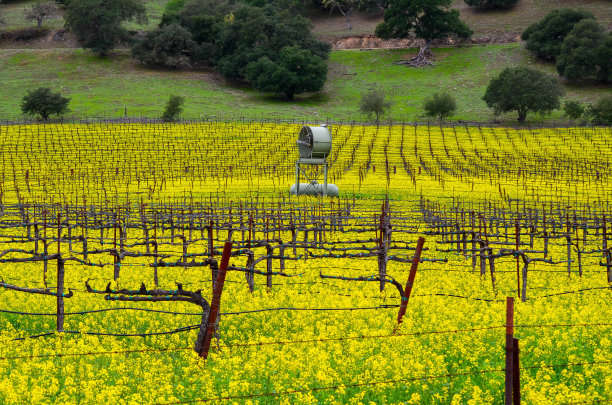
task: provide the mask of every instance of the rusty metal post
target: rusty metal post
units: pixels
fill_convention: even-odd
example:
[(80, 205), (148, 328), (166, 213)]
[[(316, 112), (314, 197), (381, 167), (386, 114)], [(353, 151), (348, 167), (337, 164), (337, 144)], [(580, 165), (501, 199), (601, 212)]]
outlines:
[(506, 336), (505, 381), (505, 405), (513, 405), (513, 391), (514, 387), (513, 378), (515, 370), (514, 369), (514, 343), (513, 339), (514, 319), (514, 297), (507, 297), (506, 304)]
[(419, 237), (416, 248), (413, 258), (410, 271), (408, 280), (406, 284), (404, 293), (400, 307), (397, 320), (398, 325), (402, 323), (402, 319), (406, 312), (407, 307), (413, 286), (418, 266), (420, 260), (423, 247), (425, 240), (423, 237)]
[(202, 358), (206, 359), (208, 355), (216, 322), (219, 312), (222, 292), (231, 253), (232, 243), (231, 241), (226, 241), (223, 252), (220, 266), (214, 286), (213, 295), (204, 340), (199, 354)]

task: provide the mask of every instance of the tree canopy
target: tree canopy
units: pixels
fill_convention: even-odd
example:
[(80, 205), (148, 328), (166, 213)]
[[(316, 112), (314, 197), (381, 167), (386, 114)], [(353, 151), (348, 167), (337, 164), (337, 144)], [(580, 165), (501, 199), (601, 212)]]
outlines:
[(44, 87), (39, 88), (34, 90), (28, 91), (22, 100), (21, 105), (21, 109), (24, 114), (40, 116), (43, 120), (47, 120), (52, 114), (62, 115), (68, 112), (68, 106), (70, 99), (62, 96), (59, 92), (55, 93), (48, 88)]
[(455, 98), (448, 93), (443, 92), (441, 93), (435, 93), (430, 97), (425, 100), (424, 107), (425, 112), (427, 116), (432, 117), (436, 117), (442, 121), (447, 117), (451, 115), (455, 112), (457, 107)]
[(121, 41), (130, 41), (129, 32), (122, 26), (123, 22), (136, 20), (141, 23), (146, 23), (146, 9), (142, 0), (70, 0), (67, 5), (65, 15), (65, 27), (72, 32), (81, 46), (101, 55), (105, 55)]
[(584, 19), (594, 19), (593, 14), (587, 10), (564, 8), (553, 10), (541, 20), (531, 25), (522, 33), (521, 38), (526, 41), (526, 48), (534, 53), (541, 58), (555, 60), (560, 53), (562, 44), (566, 36), (573, 29), (575, 24)]
[(58, 9), (57, 5), (54, 1), (51, 0), (47, 1), (39, 1), (27, 9), (25, 11), (25, 19), (29, 21), (37, 21), (37, 27), (41, 28), (43, 20), (52, 17), (57, 13)]
[(288, 46), (282, 48), (277, 59), (273, 61), (266, 56), (262, 56), (258, 61), (249, 63), (246, 68), (246, 77), (256, 90), (284, 95), (287, 100), (292, 100), (295, 94), (322, 90), (325, 83), (327, 68), (325, 61), (318, 56), (312, 54), (309, 50), (303, 49), (298, 46)]
[(537, 70), (525, 67), (517, 67), (515, 68), (507, 68), (490, 81), (483, 98), (489, 108), (493, 109), (496, 114), (512, 111), (518, 111), (518, 122), (523, 124), (528, 113), (533, 111), (544, 114), (560, 107), (559, 98), (565, 93), (555, 78)]
[(432, 41), (454, 35), (464, 38), (469, 37), (472, 33), (471, 29), (459, 19), (459, 12), (455, 9), (450, 9), (451, 0), (397, 0), (390, 3), (384, 14), (384, 21), (376, 27), (376, 35), (382, 39), (397, 38), (406, 38), (413, 35), (425, 41), (417, 57), (405, 63), (412, 66), (418, 66), (429, 64), (428, 57), (430, 53), (429, 46)]
[(593, 20), (589, 19), (579, 21), (565, 38), (561, 47), (561, 51), (557, 59), (557, 70), (559, 74), (571, 80), (588, 79), (594, 78), (603, 81), (610, 81), (612, 78), (612, 43), (610, 35), (606, 35), (603, 28)]
[(146, 65), (153, 66), (161, 66), (175, 68), (190, 67), (192, 57), (196, 52), (196, 44), (191, 38), (191, 33), (186, 29), (176, 23), (172, 23), (147, 33), (144, 38), (135, 45), (132, 49), (132, 54), (137, 60)]
[[(176, 23), (188, 31), (195, 46), (193, 52), (186, 34), (176, 35), (179, 29), (173, 27), (173, 38), (180, 41), (183, 49), (188, 49), (191, 60), (212, 64), (226, 79), (238, 82), (248, 82), (256, 89), (262, 92), (279, 94), (290, 100), (298, 93), (322, 90), (327, 72), (326, 62), (330, 51), (330, 45), (316, 39), (312, 33), (312, 25), (308, 19), (295, 11), (296, 0), (277, 0), (269, 2), (254, 2), (257, 6), (226, 0), (171, 0), (167, 5), (161, 24), (162, 30)], [(135, 56), (148, 63), (136, 54), (142, 49), (165, 48), (161, 37), (147, 36), (135, 50)], [(156, 46), (148, 44), (158, 39), (160, 43)], [(161, 31), (156, 31), (157, 36), (161, 35)]]

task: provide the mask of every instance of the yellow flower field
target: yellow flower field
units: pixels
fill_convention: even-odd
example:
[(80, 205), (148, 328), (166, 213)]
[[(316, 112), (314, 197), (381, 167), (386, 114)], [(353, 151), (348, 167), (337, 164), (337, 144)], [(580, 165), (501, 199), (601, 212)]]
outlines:
[[(55, 333), (57, 297), (0, 287), (0, 402), (10, 404), (173, 404), (177, 403), (288, 404), (500, 404), (504, 402), (506, 296), (515, 297), (515, 337), (519, 339), (522, 404), (598, 403), (612, 400), (612, 297), (602, 245), (602, 216), (610, 214), (612, 143), (610, 128), (507, 129), (503, 128), (333, 125), (334, 144), (330, 181), (340, 187), (341, 199), (289, 196), (288, 189), (294, 181), (295, 141), (301, 124), (209, 122), (176, 124), (17, 125), (0, 127), (1, 162), (0, 280), (3, 284), (53, 292), (57, 284), (57, 258), (49, 259), (45, 270), (42, 254), (76, 258), (65, 263), (65, 312), (64, 332)], [(211, 269), (190, 264), (208, 259), (206, 221), (215, 221), (214, 246), (219, 251), (233, 222), (234, 255), (223, 290), (219, 327), (207, 361), (193, 351), (203, 309), (188, 302), (136, 302), (112, 300), (119, 294), (94, 294), (86, 290), (86, 284), (99, 291), (154, 289), (154, 271), (158, 271), (159, 289), (200, 291), (209, 303), (212, 298)], [(386, 273), (404, 287), (417, 237), (425, 236), (425, 248), (403, 323), (398, 327), (399, 291), (389, 282), (381, 292), (377, 282), (322, 277), (366, 278), (379, 275), (377, 222), (384, 196), (388, 196), (392, 233), (389, 257)], [(324, 229), (317, 245), (312, 225), (308, 236), (298, 228), (296, 242), (287, 247), (283, 264), (277, 247), (271, 258), (272, 288), (266, 288), (266, 275), (254, 274), (255, 288), (250, 292), (244, 271), (250, 216), (257, 218), (251, 237), (257, 271), (266, 272), (266, 247), (254, 241), (293, 241), (289, 223), (316, 224)], [(532, 261), (518, 277), (516, 253), (496, 258), (494, 273), (479, 255), (473, 261), (469, 239), (477, 238), (495, 253), (514, 248), (513, 225), (521, 217), (521, 249)], [(466, 251), (452, 225), (440, 231), (435, 225), (440, 218), (469, 233)], [(118, 280), (113, 277), (117, 247), (133, 254), (122, 258)], [(543, 212), (549, 215), (529, 232), (527, 224)], [(468, 211), (482, 212), (482, 221), (470, 225)], [(156, 241), (159, 258), (153, 259), (148, 238)], [(527, 283), (522, 301), (516, 283)], [(339, 226), (333, 212), (342, 212), (345, 218)], [(368, 258), (347, 255), (373, 251)], [(425, 215), (438, 205), (434, 220)], [(571, 250), (569, 274), (567, 248)]]

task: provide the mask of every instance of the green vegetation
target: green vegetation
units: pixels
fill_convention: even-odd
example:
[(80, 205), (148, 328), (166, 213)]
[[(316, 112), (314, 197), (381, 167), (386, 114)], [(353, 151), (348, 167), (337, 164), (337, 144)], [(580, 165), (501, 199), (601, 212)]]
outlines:
[(65, 115), (68, 111), (68, 106), (70, 99), (62, 96), (59, 92), (54, 93), (48, 88), (40, 87), (40, 88), (30, 91), (23, 97), (21, 105), (21, 111), (25, 114), (38, 116), (44, 120), (48, 119), (50, 115)]
[(191, 32), (174, 22), (149, 32), (148, 32), (142, 40), (138, 41), (132, 49), (132, 54), (140, 63), (150, 66), (154, 66), (176, 68), (185, 68), (191, 66), (191, 58), (196, 52), (196, 44), (191, 38)]
[(554, 78), (539, 71), (522, 66), (515, 68), (505, 68), (498, 77), (493, 78), (487, 88), (483, 99), (496, 114), (513, 111), (517, 111), (519, 124), (525, 122), (526, 117), (529, 112), (537, 112), (543, 114), (547, 114), (560, 107), (560, 97), (564, 95), (564, 91)]
[[(436, 67), (423, 69), (409, 69), (391, 62), (411, 55), (409, 50), (340, 51), (331, 52), (327, 85), (321, 94), (299, 96), (294, 103), (287, 103), (258, 93), (243, 86), (227, 84), (219, 74), (208, 71), (181, 71), (151, 70), (140, 65), (124, 51), (109, 58), (100, 58), (85, 50), (0, 50), (0, 86), (6, 96), (0, 98), (0, 116), (16, 117), (20, 114), (18, 97), (44, 80), (47, 86), (59, 89), (72, 98), (71, 108), (77, 116), (123, 116), (126, 106), (130, 115), (159, 116), (158, 105), (166, 100), (169, 94), (183, 94), (189, 101), (183, 116), (191, 118), (209, 115), (224, 116), (314, 118), (330, 117), (339, 120), (362, 120), (363, 116), (358, 111), (358, 104), (362, 94), (375, 85), (384, 89), (393, 103), (388, 118), (395, 120), (415, 120), (422, 114), (422, 104), (434, 87), (448, 89), (458, 100), (458, 112), (453, 119), (471, 121), (489, 121), (493, 116), (482, 99), (487, 85), (492, 77), (508, 66), (530, 65), (550, 74), (555, 74), (553, 65), (539, 63), (519, 44), (480, 47), (436, 48)], [(568, 97), (589, 104), (595, 102), (607, 88), (569, 84), (564, 87)], [(552, 117), (561, 118), (562, 111), (555, 111)]]
[(594, 19), (593, 14), (583, 9), (572, 9), (567, 8), (554, 10), (540, 21), (531, 25), (522, 33), (521, 38), (526, 41), (526, 48), (534, 53), (538, 56), (545, 59), (555, 60), (561, 52), (562, 44), (565, 38), (572, 30), (577, 23), (584, 19)]
[(441, 93), (435, 93), (430, 97), (425, 100), (424, 108), (426, 116), (431, 117), (436, 117), (442, 121), (446, 118), (453, 114), (456, 110), (456, 100), (448, 93), (445, 92)]
[(58, 14), (58, 9), (57, 5), (54, 1), (51, 0), (47, 1), (39, 1), (30, 8), (26, 9), (25, 15), (26, 21), (37, 21), (37, 27), (41, 28), (44, 20), (51, 18)]
[(261, 92), (278, 94), (283, 96), (288, 100), (293, 100), (295, 95), (307, 92), (317, 92), (323, 89), (326, 80), (327, 66), (323, 59), (307, 50), (296, 46), (287, 46), (282, 48), (276, 61), (272, 61), (266, 56), (262, 56), (259, 60), (249, 63), (246, 67), (246, 77), (253, 88)]
[(162, 120), (165, 122), (173, 122), (177, 120), (180, 116), (183, 111), (183, 107), (185, 99), (184, 97), (176, 95), (171, 95), (167, 103), (164, 111), (162, 115)]
[(577, 120), (581, 118), (585, 112), (585, 108), (583, 104), (578, 101), (574, 100), (567, 100), (563, 106), (564, 115), (571, 120)]
[(603, 28), (593, 20), (589, 19), (579, 21), (565, 38), (561, 47), (561, 51), (557, 59), (557, 70), (559, 74), (571, 80), (592, 79), (597, 79), (601, 81), (612, 81), (612, 34), (606, 35)]
[(112, 50), (121, 42), (128, 42), (131, 38), (127, 30), (122, 24), (127, 21), (146, 22), (146, 9), (142, 0), (76, 0), (68, 3), (65, 15), (65, 25), (76, 38), (79, 43), (83, 48), (89, 49), (100, 55), (105, 55)]
[(363, 94), (359, 104), (359, 110), (369, 119), (375, 116), (375, 120), (378, 124), (380, 117), (385, 115), (391, 107), (392, 103), (386, 99), (386, 94), (384, 90), (380, 89), (373, 89)]
[(389, 8), (385, 10), (383, 22), (376, 27), (376, 35), (382, 39), (399, 38), (409, 38), (413, 36), (424, 40), (424, 44), (421, 48), (418, 55), (407, 62), (408, 65), (417, 67), (430, 64), (430, 45), (433, 40), (445, 38), (449, 36), (456, 36), (467, 39), (473, 32), (468, 26), (459, 19), (459, 12), (454, 9), (449, 9), (452, 0), (397, 0), (389, 4)]
[(612, 95), (606, 95), (597, 100), (594, 104), (589, 107), (588, 114), (593, 123), (599, 125), (612, 125)]

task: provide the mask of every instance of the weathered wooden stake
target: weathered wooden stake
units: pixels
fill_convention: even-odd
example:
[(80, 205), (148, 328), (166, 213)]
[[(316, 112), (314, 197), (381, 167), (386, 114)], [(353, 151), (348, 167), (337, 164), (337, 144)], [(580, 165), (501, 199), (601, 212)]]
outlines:
[(506, 304), (506, 347), (505, 370), (505, 405), (513, 405), (513, 394), (514, 384), (513, 379), (515, 371), (514, 368), (514, 339), (513, 335), (514, 323), (514, 297), (507, 297)]
[(216, 322), (219, 312), (222, 292), (231, 253), (232, 243), (231, 241), (226, 241), (223, 252), (220, 266), (214, 286), (212, 300), (204, 339), (200, 353), (200, 357), (206, 359), (209, 351)]
[(64, 299), (63, 295), (64, 289), (64, 281), (65, 265), (64, 267), (65, 260), (59, 256), (57, 263), (57, 326), (57, 331), (62, 333), (64, 326)]
[(520, 405), (521, 401), (520, 386), (520, 373), (519, 350), (519, 340), (513, 337), (513, 363), (514, 367), (513, 372), (513, 405)]
[(410, 271), (408, 280), (406, 284), (404, 293), (400, 307), (397, 320), (398, 325), (402, 323), (402, 319), (406, 312), (407, 307), (413, 286), (418, 266), (420, 260), (423, 247), (425, 240), (423, 237), (419, 237), (416, 248), (413, 258)]
[(515, 223), (515, 252), (516, 262), (517, 284), (517, 290), (518, 298), (521, 298), (521, 294), (520, 273), (519, 256), (518, 256), (520, 232), (518, 221), (518, 220)]

